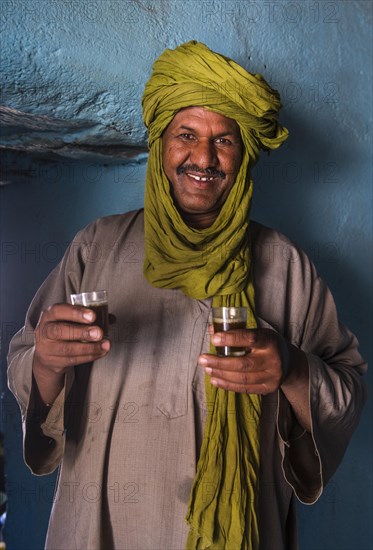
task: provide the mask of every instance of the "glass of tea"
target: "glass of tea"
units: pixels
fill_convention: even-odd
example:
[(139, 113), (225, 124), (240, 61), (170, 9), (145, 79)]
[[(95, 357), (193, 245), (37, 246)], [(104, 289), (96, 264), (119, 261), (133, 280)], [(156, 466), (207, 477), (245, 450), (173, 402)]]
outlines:
[[(212, 310), (212, 316), (214, 332), (223, 332), (246, 328), (247, 312), (247, 308), (243, 307), (214, 307)], [(221, 347), (216, 347), (216, 353), (220, 356), (244, 356), (247, 352), (246, 348), (234, 346), (223, 346)]]
[(96, 315), (96, 318), (92, 325), (99, 326), (103, 331), (103, 338), (108, 338), (109, 321), (108, 320), (108, 298), (107, 291), (103, 290), (97, 290), (99, 291), (86, 292), (78, 294), (71, 294), (70, 297), (72, 305), (78, 305), (86, 307), (94, 311)]

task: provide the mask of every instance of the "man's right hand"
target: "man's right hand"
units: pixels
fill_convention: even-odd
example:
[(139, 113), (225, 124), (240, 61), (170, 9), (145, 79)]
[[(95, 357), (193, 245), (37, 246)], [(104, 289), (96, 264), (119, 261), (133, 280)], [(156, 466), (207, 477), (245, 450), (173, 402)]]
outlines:
[(66, 370), (73, 366), (94, 361), (106, 355), (110, 349), (110, 340), (102, 340), (103, 333), (101, 328), (92, 324), (95, 319), (95, 312), (81, 306), (73, 306), (69, 304), (62, 303), (53, 305), (42, 313), (35, 331), (35, 350), (33, 364), (33, 374), (39, 390), (40, 396), (44, 403), (52, 404), (64, 385), (64, 377)]

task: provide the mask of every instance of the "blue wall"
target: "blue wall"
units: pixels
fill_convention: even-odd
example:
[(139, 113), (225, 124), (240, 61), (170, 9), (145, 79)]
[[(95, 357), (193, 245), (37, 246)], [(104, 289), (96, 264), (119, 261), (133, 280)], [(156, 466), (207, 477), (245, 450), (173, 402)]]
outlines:
[[(371, 362), (372, 307), (371, 224), (372, 201), (371, 140), (371, 67), (372, 49), (371, 2), (204, 1), (158, 1), (24, 2), (11, 0), (3, 3), (4, 34), (2, 40), (4, 54), (3, 103), (11, 109), (65, 120), (70, 132), (58, 125), (48, 132), (10, 129), (4, 140), (27, 150), (31, 142), (52, 147), (62, 143), (70, 144), (69, 158), (33, 158), (20, 154), (5, 156), (2, 175), (10, 184), (0, 188), (1, 268), (2, 369), (4, 374), (6, 345), (12, 332), (21, 324), (31, 297), (78, 229), (97, 216), (129, 210), (142, 205), (145, 164), (125, 165), (112, 157), (106, 162), (71, 159), (74, 143), (143, 143), (145, 134), (141, 124), (140, 105), (141, 91), (155, 58), (163, 49), (191, 39), (203, 40), (210, 47), (234, 58), (250, 70), (260, 72), (280, 91), (283, 101), (282, 119), (291, 136), (282, 149), (262, 158), (255, 170), (254, 218), (281, 230), (307, 251), (335, 295), (342, 320), (359, 336), (364, 356)], [(367, 550), (372, 548), (372, 408), (371, 399), (343, 462), (319, 503), (311, 507), (299, 506), (301, 550)], [(22, 461), (20, 419), (14, 400), (4, 387), (2, 429), (6, 431), (6, 451), (9, 498), (9, 511), (6, 535), (9, 550), (41, 549), (52, 496), (52, 479), (31, 477)]]

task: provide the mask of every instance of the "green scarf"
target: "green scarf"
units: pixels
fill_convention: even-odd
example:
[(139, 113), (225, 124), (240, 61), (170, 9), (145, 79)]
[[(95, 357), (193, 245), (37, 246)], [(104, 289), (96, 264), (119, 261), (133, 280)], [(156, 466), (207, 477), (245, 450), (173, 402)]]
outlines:
[[(145, 250), (144, 275), (153, 286), (164, 288), (178, 288), (188, 296), (200, 300), (212, 297), (212, 305), (244, 306), (248, 308), (248, 328), (256, 328), (254, 296), (249, 239), (249, 213), (253, 186), (249, 168), (254, 165), (261, 149), (267, 150), (277, 148), (287, 138), (287, 131), (276, 122), (280, 103), (279, 94), (271, 88), (260, 75), (252, 75), (231, 60), (211, 51), (203, 44), (192, 41), (172, 50), (166, 50), (155, 63), (143, 97), (143, 117), (148, 130), (150, 151), (147, 171), (145, 201)], [(206, 400), (208, 411), (201, 451), (186, 518), (190, 528), (186, 549), (210, 549), (254, 550), (259, 548), (258, 504), (259, 488), (259, 428), (261, 397), (225, 391), (212, 386), (206, 376)], [(179, 110), (191, 106), (200, 106), (236, 120), (239, 125), (244, 146), (244, 155), (236, 181), (215, 222), (208, 229), (198, 230), (187, 226), (176, 209), (170, 194), (170, 186), (162, 167), (162, 133)]]

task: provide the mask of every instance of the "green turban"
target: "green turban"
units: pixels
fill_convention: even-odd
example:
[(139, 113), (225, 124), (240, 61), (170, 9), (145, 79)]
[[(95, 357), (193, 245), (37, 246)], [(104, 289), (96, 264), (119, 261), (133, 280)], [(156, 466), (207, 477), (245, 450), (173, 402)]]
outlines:
[(149, 147), (159, 138), (178, 110), (185, 107), (196, 106), (204, 107), (235, 120), (240, 127), (243, 140), (252, 164), (257, 161), (260, 149), (266, 150), (278, 148), (287, 138), (289, 132), (276, 122), (281, 104), (278, 92), (270, 87), (261, 75), (249, 73), (234, 61), (212, 51), (203, 44), (192, 41), (172, 50), (166, 50), (154, 64), (152, 74), (146, 86), (143, 98), (143, 120), (148, 129)]
[[(248, 310), (247, 328), (256, 328), (254, 290), (251, 265), (249, 214), (253, 185), (250, 175), (250, 169), (258, 159), (260, 151), (278, 148), (289, 134), (277, 121), (280, 104), (279, 94), (266, 83), (262, 76), (249, 73), (235, 62), (212, 51), (203, 44), (192, 41), (162, 54), (155, 63), (143, 96), (143, 118), (148, 131), (150, 153), (147, 169), (145, 200), (145, 252), (144, 275), (155, 287), (179, 289), (192, 299), (212, 298), (213, 306), (245, 306)], [(230, 392), (213, 387), (206, 376), (206, 401), (209, 405), (203, 440), (186, 518), (190, 528), (187, 550), (203, 549), (220, 550), (224, 548), (255, 550), (259, 548), (258, 504), (259, 486), (259, 425), (261, 406), (261, 396)], [(206, 229), (195, 229), (185, 224), (171, 196), (169, 183), (162, 167), (162, 133), (180, 109), (192, 106), (205, 108), (235, 120), (239, 126), (244, 147), (243, 159), (235, 182), (214, 223)]]

